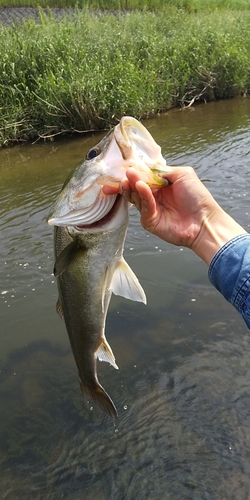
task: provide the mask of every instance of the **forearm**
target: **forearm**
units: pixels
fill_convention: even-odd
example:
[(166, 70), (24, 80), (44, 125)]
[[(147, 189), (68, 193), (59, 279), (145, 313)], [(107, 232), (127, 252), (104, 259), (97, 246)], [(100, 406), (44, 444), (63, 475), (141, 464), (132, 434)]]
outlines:
[(212, 213), (204, 217), (199, 234), (193, 244), (192, 249), (197, 255), (209, 265), (213, 257), (220, 249), (224, 245), (233, 238), (246, 233), (244, 229), (218, 205), (216, 204)]

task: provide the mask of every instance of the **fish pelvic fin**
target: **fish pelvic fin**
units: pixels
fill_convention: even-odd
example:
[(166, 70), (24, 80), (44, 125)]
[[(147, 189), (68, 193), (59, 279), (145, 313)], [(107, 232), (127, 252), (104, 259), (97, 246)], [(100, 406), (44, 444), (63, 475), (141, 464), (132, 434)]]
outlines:
[(119, 369), (115, 361), (115, 358), (111, 348), (108, 343), (105, 337), (101, 342), (101, 343), (96, 353), (96, 355), (99, 360), (100, 361), (104, 361), (110, 363), (115, 369)]
[(115, 270), (111, 281), (110, 288), (115, 295), (119, 295), (131, 300), (135, 301), (142, 302), (146, 305), (146, 297), (145, 293), (136, 276), (129, 266), (123, 258), (121, 258)]
[(116, 408), (113, 402), (102, 386), (96, 382), (96, 386), (92, 387), (88, 386), (82, 381), (79, 376), (79, 381), (81, 390), (87, 400), (90, 400), (94, 402), (111, 418), (116, 419), (118, 415)]
[(59, 316), (62, 320), (64, 320), (64, 316), (60, 301), (59, 297), (56, 303), (56, 311)]

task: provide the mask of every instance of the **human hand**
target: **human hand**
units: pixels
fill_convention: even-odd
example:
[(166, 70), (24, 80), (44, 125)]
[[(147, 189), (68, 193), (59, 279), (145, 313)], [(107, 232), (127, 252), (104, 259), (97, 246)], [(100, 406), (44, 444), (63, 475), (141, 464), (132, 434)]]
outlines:
[(212, 196), (199, 179), (194, 170), (190, 167), (169, 167), (169, 172), (164, 176), (169, 180), (169, 185), (164, 189), (151, 190), (145, 183), (141, 181), (137, 172), (133, 169), (127, 170), (127, 180), (123, 180), (120, 187), (121, 191), (126, 199), (136, 205), (141, 214), (141, 224), (147, 230), (170, 243), (191, 247), (198, 235), (200, 231), (203, 219), (207, 216), (206, 212), (213, 209), (218, 206)]
[[(141, 224), (147, 230), (170, 243), (191, 247), (193, 243), (200, 231), (203, 219), (206, 215), (207, 208), (211, 205), (211, 208), (217, 205), (212, 196), (199, 179), (194, 170), (190, 167), (169, 167), (169, 172), (165, 176), (168, 180), (170, 184), (165, 188), (151, 190), (147, 184), (140, 180), (140, 176), (136, 170), (131, 168), (127, 170), (127, 178), (120, 182), (120, 191), (127, 200), (136, 205), (141, 214)], [(106, 187), (104, 192), (108, 193)]]
[[(145, 182), (141, 181), (138, 172), (131, 168), (126, 171), (127, 178), (120, 182), (120, 192), (127, 201), (135, 204), (141, 215), (141, 223), (144, 228), (167, 242), (188, 247), (195, 251), (205, 262), (209, 263), (216, 252), (223, 244), (234, 236), (245, 232), (217, 203), (211, 194), (202, 183), (195, 172), (191, 167), (168, 167), (169, 171), (165, 176), (170, 184), (165, 188), (151, 190)], [(104, 187), (103, 191), (107, 194), (111, 194), (113, 188)]]

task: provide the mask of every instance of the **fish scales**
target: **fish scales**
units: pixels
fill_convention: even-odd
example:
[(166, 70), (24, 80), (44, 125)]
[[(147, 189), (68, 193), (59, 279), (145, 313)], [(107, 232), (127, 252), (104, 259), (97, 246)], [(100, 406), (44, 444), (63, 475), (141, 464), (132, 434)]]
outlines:
[[(120, 180), (125, 176), (126, 170), (132, 166), (140, 171), (142, 178), (153, 188), (167, 187), (168, 181), (161, 176), (167, 172), (166, 162), (162, 156), (160, 148), (142, 124), (132, 117), (123, 117), (118, 125), (112, 130), (93, 148), (88, 153), (84, 162), (77, 167), (66, 180), (48, 216), (48, 223), (55, 226), (54, 237), (55, 263), (54, 273), (57, 279), (59, 298), (57, 304), (57, 311), (64, 320), (78, 371), (81, 389), (87, 399), (94, 401), (112, 418), (117, 417), (117, 411), (113, 402), (99, 382), (97, 375), (97, 359), (108, 362), (117, 369), (114, 355), (105, 337), (105, 322), (109, 304), (112, 293), (137, 301), (146, 303), (145, 294), (137, 278), (123, 258), (123, 249), (128, 223), (129, 204), (118, 192)], [(107, 196), (102, 190), (103, 185), (117, 186), (117, 193)]]
[[(107, 394), (96, 390), (100, 385), (97, 377), (96, 362), (96, 354), (102, 342), (106, 342), (104, 330), (107, 312), (112, 292), (109, 288), (114, 269), (121, 257), (128, 221), (128, 215), (124, 224), (114, 232), (106, 231), (96, 234), (79, 235), (78, 242), (79, 247), (67, 268), (58, 278), (59, 299), (76, 364), (78, 369), (81, 388), (86, 395), (97, 402), (111, 417), (117, 417), (116, 407)], [(55, 227), (55, 258), (59, 257), (61, 253), (73, 240), (66, 227)]]

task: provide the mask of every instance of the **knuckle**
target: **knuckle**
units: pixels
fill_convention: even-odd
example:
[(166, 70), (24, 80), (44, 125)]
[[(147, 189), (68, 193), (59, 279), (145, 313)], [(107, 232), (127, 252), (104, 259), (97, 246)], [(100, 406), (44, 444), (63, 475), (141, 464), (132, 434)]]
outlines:
[(193, 175), (197, 176), (196, 175), (194, 168), (190, 166), (188, 166), (186, 167), (188, 174), (189, 172), (189, 175), (195, 176)]

